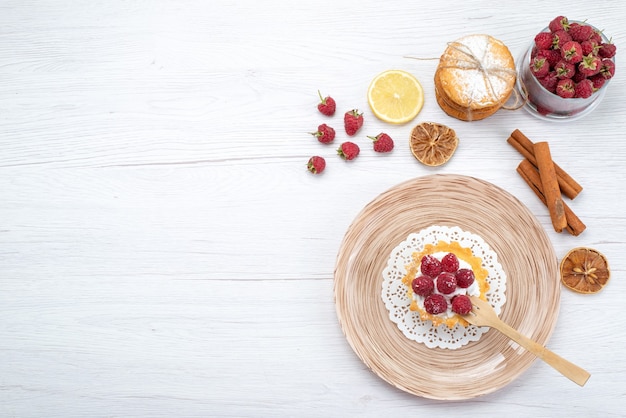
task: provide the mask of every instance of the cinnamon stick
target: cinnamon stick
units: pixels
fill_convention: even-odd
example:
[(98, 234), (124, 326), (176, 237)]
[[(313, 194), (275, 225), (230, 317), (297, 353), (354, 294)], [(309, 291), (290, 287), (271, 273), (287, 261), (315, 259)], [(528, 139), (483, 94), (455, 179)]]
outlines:
[(546, 141), (534, 143), (533, 148), (539, 174), (547, 207), (548, 207), (553, 226), (556, 232), (561, 232), (567, 226), (562, 199), (554, 166), (551, 156), (549, 145)]
[[(519, 129), (515, 129), (511, 134), (507, 141), (511, 145), (537, 168), (537, 164), (533, 148), (534, 145), (532, 141), (523, 134)], [(571, 177), (568, 173), (555, 163), (553, 163), (555, 171), (557, 176), (559, 187), (562, 193), (570, 199), (574, 199), (582, 190), (582, 186)]]
[[(524, 180), (543, 203), (546, 204), (546, 200), (543, 191), (543, 189), (538, 171), (528, 159), (524, 159), (518, 166), (517, 171)], [(567, 225), (566, 230), (572, 235), (577, 236), (585, 230), (586, 226), (565, 202), (563, 204), (566, 218), (567, 220)]]

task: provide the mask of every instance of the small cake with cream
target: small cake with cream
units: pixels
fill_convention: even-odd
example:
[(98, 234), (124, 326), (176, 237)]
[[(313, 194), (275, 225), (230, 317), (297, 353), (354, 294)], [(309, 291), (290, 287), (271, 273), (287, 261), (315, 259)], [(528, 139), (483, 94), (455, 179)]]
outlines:
[(471, 249), (462, 247), (457, 241), (450, 242), (440, 241), (436, 244), (428, 244), (424, 246), (423, 250), (413, 253), (411, 263), (406, 266), (406, 274), (401, 281), (407, 286), (407, 293), (410, 300), (410, 310), (418, 312), (422, 321), (431, 320), (436, 327), (443, 323), (452, 328), (457, 324), (464, 326), (469, 325), (462, 316), (469, 313), (472, 307), (469, 296), (475, 296), (484, 299), (486, 294), (490, 287), (487, 281), (488, 271), (482, 267), (482, 260), (472, 254)]

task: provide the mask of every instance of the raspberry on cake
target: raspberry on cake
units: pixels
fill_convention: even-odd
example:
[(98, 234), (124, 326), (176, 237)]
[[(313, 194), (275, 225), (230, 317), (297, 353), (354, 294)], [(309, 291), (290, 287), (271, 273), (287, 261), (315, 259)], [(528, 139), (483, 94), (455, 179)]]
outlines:
[(451, 294), (456, 290), (457, 286), (456, 278), (454, 274), (447, 272), (443, 272), (436, 279), (437, 283), (436, 287), (439, 293), (443, 295), (447, 295)]
[(485, 294), (490, 289), (487, 281), (488, 271), (482, 267), (482, 258), (474, 256), (470, 248), (462, 247), (459, 242), (454, 241), (450, 242), (440, 241), (436, 244), (426, 244), (422, 251), (412, 253), (412, 261), (406, 268), (407, 273), (402, 280), (407, 287), (410, 301), (410, 310), (418, 312), (422, 320), (431, 320), (435, 326), (445, 324), (452, 329), (457, 324), (468, 326), (467, 321), (460, 316), (469, 313), (472, 307), (469, 296), (477, 296), (486, 300)]
[(461, 315), (465, 315), (472, 311), (472, 303), (470, 298), (466, 295), (456, 295), (452, 300), (452, 311), (456, 313)]
[(442, 271), (442, 266), (440, 260), (431, 255), (425, 255), (422, 259), (420, 263), (422, 273), (429, 276), (433, 278), (438, 276)]
[(463, 288), (467, 288), (473, 284), (475, 278), (474, 273), (471, 269), (462, 268), (464, 269), (458, 269), (455, 275), (456, 280), (459, 287)]
[(417, 277), (412, 281), (412, 288), (414, 293), (423, 296), (427, 296), (431, 294), (434, 290), (434, 282), (432, 278), (425, 275), (421, 275)]
[(425, 298), (424, 303), (424, 308), (429, 314), (436, 315), (441, 314), (447, 311), (448, 307), (448, 303), (446, 298), (440, 294), (433, 293)]
[(453, 253), (448, 253), (443, 257), (441, 262), (442, 266), (442, 270), (445, 272), (453, 273), (457, 271), (459, 268), (459, 262), (457, 256)]

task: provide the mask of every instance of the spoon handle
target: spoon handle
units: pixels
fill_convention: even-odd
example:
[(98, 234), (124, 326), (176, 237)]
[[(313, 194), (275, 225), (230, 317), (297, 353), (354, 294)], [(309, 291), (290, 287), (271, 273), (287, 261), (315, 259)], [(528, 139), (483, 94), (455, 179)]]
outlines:
[(527, 337), (504, 322), (499, 320), (493, 322), (492, 326), (523, 347), (534, 354), (558, 371), (563, 375), (579, 385), (583, 387), (591, 375), (588, 372), (576, 365), (570, 362), (551, 351), (540, 344)]

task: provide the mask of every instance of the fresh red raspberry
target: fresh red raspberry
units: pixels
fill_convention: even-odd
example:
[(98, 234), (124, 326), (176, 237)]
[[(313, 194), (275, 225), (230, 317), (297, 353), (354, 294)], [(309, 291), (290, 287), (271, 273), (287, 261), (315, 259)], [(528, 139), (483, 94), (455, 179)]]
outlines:
[(547, 90), (553, 93), (555, 93), (557, 84), (559, 80), (555, 71), (551, 71), (543, 78), (538, 80), (541, 85)]
[(437, 277), (441, 273), (442, 269), (441, 263), (438, 259), (431, 255), (426, 255), (422, 258), (420, 267), (422, 273), (431, 277)]
[(443, 271), (452, 273), (456, 272), (459, 268), (459, 261), (457, 257), (454, 253), (448, 253), (442, 258), (441, 262)]
[(561, 60), (556, 64), (555, 69), (556, 74), (557, 78), (561, 79), (572, 78), (576, 70), (576, 66), (572, 63), (565, 60)]
[(474, 272), (470, 269), (459, 269), (455, 275), (457, 286), (461, 288), (467, 288), (472, 285), (475, 279)]
[(412, 282), (412, 289), (415, 294), (422, 296), (427, 296), (431, 294), (434, 290), (434, 282), (432, 278), (424, 275), (417, 276)]
[(548, 62), (552, 70), (556, 64), (562, 59), (560, 52), (560, 51), (552, 49), (545, 49), (547, 50), (542, 50), (537, 52), (536, 56), (545, 58)]
[(583, 55), (587, 55), (591, 54), (594, 55), (598, 55), (601, 47), (598, 43), (592, 40), (586, 40), (581, 43), (581, 46)]
[(470, 298), (466, 295), (457, 295), (452, 299), (451, 303), (452, 311), (456, 313), (461, 315), (465, 315), (472, 311), (472, 303)]
[(561, 47), (561, 54), (562, 58), (569, 62), (574, 63), (574, 64), (583, 61), (582, 47), (579, 42), (573, 41), (568, 41), (563, 43)]
[(549, 30), (552, 32), (556, 32), (562, 30), (567, 30), (569, 27), (569, 22), (566, 16), (556, 16), (549, 24)]
[(531, 71), (534, 76), (538, 79), (545, 77), (548, 73), (550, 69), (550, 65), (546, 58), (537, 56), (532, 59), (530, 66)]
[(316, 132), (310, 134), (314, 136), (318, 139), (318, 141), (325, 144), (330, 143), (334, 140), (336, 134), (334, 129), (326, 124), (322, 124), (318, 126), (318, 127)]
[(581, 81), (586, 78), (587, 78), (587, 75), (585, 73), (578, 71), (576, 71), (572, 78), (571, 78), (574, 83), (577, 83)]
[(590, 39), (594, 32), (594, 29), (590, 26), (586, 24), (572, 23), (569, 28), (568, 32), (574, 41), (581, 43)]
[(457, 287), (457, 283), (455, 275), (451, 273), (447, 272), (443, 272), (436, 278), (436, 286), (438, 291), (442, 294), (447, 295), (453, 293)]
[(551, 48), (552, 47), (553, 37), (552, 33), (548, 32), (541, 32), (536, 35), (534, 39), (537, 49), (542, 50), (546, 50)]
[(316, 174), (320, 174), (324, 171), (326, 164), (325, 159), (322, 157), (318, 156), (314, 156), (309, 159), (309, 160), (307, 164), (307, 168), (311, 173)]
[(599, 73), (602, 65), (602, 59), (599, 57), (591, 54), (584, 57), (578, 65), (578, 71), (588, 77)]
[(335, 113), (336, 107), (336, 103), (333, 98), (329, 96), (323, 97), (320, 91), (318, 89), (318, 94), (320, 99), (320, 103), (318, 105), (318, 110), (323, 114), (327, 116), (331, 116)]
[(616, 53), (616, 45), (611, 43), (601, 43), (598, 51), (598, 55), (603, 58), (612, 58)]
[(574, 92), (574, 97), (579, 98), (587, 98), (592, 95), (594, 91), (593, 83), (590, 79), (585, 79), (575, 85)]
[(566, 98), (570, 98), (574, 97), (575, 91), (574, 92), (575, 86), (575, 82), (571, 79), (562, 79), (557, 83), (557, 87), (556, 92), (560, 97)]
[(567, 42), (572, 41), (572, 40), (568, 33), (564, 30), (556, 31), (553, 35), (553, 48), (556, 49), (562, 49), (562, 46)]
[(601, 33), (598, 31), (594, 31), (593, 35), (591, 36), (590, 40), (594, 41), (599, 44), (600, 44), (604, 41), (603, 40)]
[(591, 80), (593, 84), (594, 90), (595, 91), (599, 90), (606, 82), (607, 81), (602, 74), (597, 74), (593, 76), (588, 79)]
[(337, 152), (340, 157), (345, 160), (352, 160), (358, 156), (360, 152), (360, 149), (357, 144), (348, 141), (343, 143), (342, 143), (340, 147)]
[(607, 79), (606, 80), (610, 79), (614, 76), (615, 72), (615, 64), (613, 60), (609, 58), (603, 58), (602, 61), (599, 74), (601, 74), (603, 78)]
[(358, 130), (362, 127), (364, 121), (363, 114), (358, 111), (358, 109), (354, 109), (347, 111), (344, 115), (344, 126), (346, 133), (350, 136), (354, 136)]
[(367, 137), (373, 140), (373, 148), (375, 152), (385, 153), (393, 150), (394, 146), (394, 142), (392, 138), (388, 134), (384, 133), (381, 133), (376, 136), (369, 136)]
[(424, 307), (427, 312), (434, 315), (440, 314), (446, 312), (448, 305), (446, 298), (442, 295), (438, 294), (430, 294), (424, 301)]

